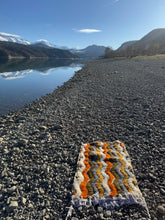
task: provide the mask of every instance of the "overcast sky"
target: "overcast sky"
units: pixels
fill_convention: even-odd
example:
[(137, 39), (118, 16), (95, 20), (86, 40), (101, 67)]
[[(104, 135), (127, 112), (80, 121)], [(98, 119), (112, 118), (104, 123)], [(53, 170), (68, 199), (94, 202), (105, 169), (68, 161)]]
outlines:
[(45, 39), (56, 45), (62, 46), (66, 46), (70, 48), (83, 48), (92, 44), (110, 46), (114, 49), (120, 46), (123, 42), (131, 40), (137, 40), (139, 39), (152, 30), (156, 28), (165, 28), (165, 0), (0, 0), (0, 32), (9, 33), (19, 35), (24, 39), (33, 42), (40, 39)]

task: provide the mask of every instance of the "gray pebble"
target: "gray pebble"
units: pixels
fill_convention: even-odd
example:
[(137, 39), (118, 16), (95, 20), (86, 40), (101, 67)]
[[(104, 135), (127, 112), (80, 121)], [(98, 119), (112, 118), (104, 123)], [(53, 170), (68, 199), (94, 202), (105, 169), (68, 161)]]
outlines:
[(108, 210), (106, 211), (105, 212), (105, 217), (110, 217), (111, 216), (111, 212), (112, 211)]
[(14, 186), (10, 188), (8, 188), (7, 192), (10, 194), (14, 192), (14, 190), (15, 192), (17, 188), (18, 187)]
[(160, 191), (162, 195), (165, 195), (165, 190), (162, 188), (160, 188)]
[(33, 209), (33, 204), (31, 203), (29, 203), (28, 208)]
[(18, 207), (18, 202), (16, 201), (11, 201), (9, 205), (9, 209), (10, 207), (12, 209), (13, 207), (13, 209)]
[(103, 215), (103, 213), (99, 213), (99, 218), (102, 219), (100, 220), (105, 219)]
[(97, 210), (99, 213), (103, 212), (103, 208), (99, 206), (98, 206)]
[(18, 143), (18, 145), (27, 145), (28, 141), (27, 139), (20, 139)]
[(26, 203), (26, 198), (22, 197), (21, 200), (23, 205), (27, 204)]
[(6, 154), (10, 153), (9, 152), (9, 151), (6, 147), (4, 150), (5, 155)]
[(39, 129), (43, 131), (47, 130), (47, 127), (45, 126), (40, 126)]
[(154, 180), (157, 178), (151, 173), (149, 173), (149, 177)]
[(78, 209), (81, 213), (82, 210), (82, 206), (79, 206)]
[(157, 207), (157, 209), (158, 213), (164, 216), (165, 214), (165, 207), (160, 205), (160, 206)]
[(39, 190), (40, 193), (43, 194), (44, 194), (44, 189), (40, 187)]

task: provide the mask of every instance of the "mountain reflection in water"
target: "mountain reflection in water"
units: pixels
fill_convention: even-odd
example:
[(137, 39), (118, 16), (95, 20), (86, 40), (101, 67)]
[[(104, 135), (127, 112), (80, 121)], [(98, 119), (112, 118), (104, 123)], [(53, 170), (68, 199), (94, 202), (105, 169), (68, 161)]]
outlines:
[(0, 116), (8, 113), (12, 111), (23, 107), (38, 98), (42, 97), (48, 93), (52, 92), (59, 86), (70, 79), (74, 75), (75, 71), (78, 71), (83, 66), (79, 62), (69, 59), (61, 59), (55, 60), (47, 59), (49, 60), (43, 59), (34, 59), (32, 60), (12, 60), (5, 62), (0, 61)]

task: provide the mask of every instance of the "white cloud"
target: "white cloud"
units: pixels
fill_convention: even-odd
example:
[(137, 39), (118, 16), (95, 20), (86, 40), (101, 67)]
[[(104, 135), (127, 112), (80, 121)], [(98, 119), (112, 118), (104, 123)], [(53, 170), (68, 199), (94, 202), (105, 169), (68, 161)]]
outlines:
[(79, 29), (81, 30), (76, 30), (77, 32), (82, 33), (87, 33), (87, 34), (100, 32), (103, 30), (93, 29)]
[(111, 1), (108, 0), (108, 2), (102, 6), (105, 7), (114, 6), (115, 4), (120, 2), (120, 0), (109, 0)]

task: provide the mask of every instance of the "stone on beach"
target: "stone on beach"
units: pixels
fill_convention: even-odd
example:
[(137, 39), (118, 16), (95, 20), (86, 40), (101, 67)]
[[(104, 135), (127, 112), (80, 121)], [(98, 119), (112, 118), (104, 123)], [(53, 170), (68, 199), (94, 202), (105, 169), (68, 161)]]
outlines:
[[(0, 118), (0, 124), (0, 215), (2, 220), (9, 219), (65, 219), (70, 203), (73, 178), (76, 171), (77, 159), (81, 144), (94, 141), (121, 140), (129, 147), (127, 149), (130, 156), (139, 187), (146, 201), (152, 218), (156, 220), (164, 217), (164, 163), (163, 159), (164, 147), (163, 149), (164, 141), (163, 136), (165, 128), (164, 124), (164, 86), (165, 78), (163, 66), (164, 66), (165, 59), (142, 59), (112, 60), (107, 59), (92, 61), (88, 63), (67, 82), (52, 93), (22, 109)], [(113, 211), (84, 207), (74, 211), (72, 218), (93, 220), (94, 219), (148, 219), (147, 213), (138, 207), (132, 206)]]

